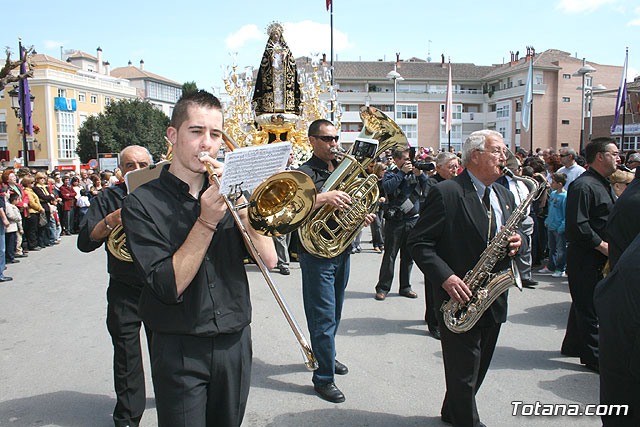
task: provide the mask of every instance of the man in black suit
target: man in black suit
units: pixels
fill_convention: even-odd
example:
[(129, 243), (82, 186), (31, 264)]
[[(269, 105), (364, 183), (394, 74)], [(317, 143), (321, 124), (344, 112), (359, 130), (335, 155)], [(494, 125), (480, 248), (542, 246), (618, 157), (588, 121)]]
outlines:
[[(472, 269), (495, 234), (508, 219), (515, 207), (514, 196), (501, 185), (492, 185), (501, 174), (501, 170), (506, 160), (507, 149), (499, 132), (488, 130), (481, 130), (471, 134), (463, 146), (462, 164), (465, 169), (459, 176), (442, 182), (432, 187), (425, 202), (429, 207), (419, 219), (408, 242), (412, 254), (418, 266), (434, 285), (435, 301), (437, 306), (450, 299), (459, 302), (468, 301), (473, 294), (462, 278)], [(452, 332), (445, 326), (440, 328), (447, 389), (441, 412), (441, 419), (456, 426), (482, 426), (476, 408), (475, 397), (488, 369), (497, 340), (501, 324), (506, 321), (507, 296), (505, 292), (493, 302), (470, 331), (458, 334)], [(509, 255), (514, 256), (520, 246), (523, 237), (515, 233), (509, 237)], [(508, 257), (497, 262), (493, 272), (508, 269)], [(438, 311), (438, 321), (444, 326), (442, 313)]]

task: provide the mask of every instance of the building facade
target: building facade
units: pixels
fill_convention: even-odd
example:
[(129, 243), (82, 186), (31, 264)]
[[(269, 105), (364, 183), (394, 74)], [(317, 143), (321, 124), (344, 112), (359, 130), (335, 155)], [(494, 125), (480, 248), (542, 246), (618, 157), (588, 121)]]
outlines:
[[(512, 54), (513, 60), (506, 64), (485, 66), (463, 63), (452, 63), (453, 115), (451, 138), (445, 132), (444, 113), (449, 63), (433, 63), (414, 58), (396, 62), (355, 62), (339, 61), (334, 63), (338, 99), (343, 109), (341, 139), (347, 146), (354, 141), (362, 128), (358, 113), (360, 105), (373, 105), (393, 117), (394, 83), (385, 76), (395, 68), (402, 78), (397, 80), (395, 121), (405, 132), (411, 145), (442, 149), (452, 148), (459, 150), (467, 136), (474, 131), (485, 128), (497, 130), (504, 135), (505, 143), (513, 150), (520, 147), (528, 149), (569, 146), (577, 150), (580, 146), (582, 99), (582, 78), (573, 75), (582, 67), (582, 59), (575, 58), (566, 52), (552, 49), (538, 54), (531, 53), (521, 58)], [(598, 85), (608, 88), (618, 87), (622, 67), (586, 62), (596, 70), (586, 76), (585, 87), (589, 89)], [(533, 60), (533, 115), (528, 132), (521, 128), (521, 112), (529, 64)], [(599, 115), (613, 111), (616, 99), (603, 98), (593, 101), (593, 115)], [(589, 117), (591, 110), (585, 107), (585, 117)]]

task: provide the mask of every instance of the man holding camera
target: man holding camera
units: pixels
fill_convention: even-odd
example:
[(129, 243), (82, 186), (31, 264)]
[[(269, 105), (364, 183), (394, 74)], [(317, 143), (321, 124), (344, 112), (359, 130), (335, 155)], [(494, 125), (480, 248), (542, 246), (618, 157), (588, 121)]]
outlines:
[(419, 217), (419, 199), (427, 181), (427, 177), (420, 168), (414, 167), (410, 154), (410, 149), (393, 151), (393, 161), (397, 167), (386, 172), (382, 180), (382, 186), (388, 201), (388, 207), (384, 214), (385, 218), (384, 234), (385, 238), (385, 247), (376, 290), (375, 299), (381, 301), (385, 300), (392, 283), (396, 256), (400, 250), (400, 283), (399, 294), (408, 298), (417, 298), (417, 294), (412, 290), (409, 281), (413, 260), (406, 246), (406, 242), (410, 232)]

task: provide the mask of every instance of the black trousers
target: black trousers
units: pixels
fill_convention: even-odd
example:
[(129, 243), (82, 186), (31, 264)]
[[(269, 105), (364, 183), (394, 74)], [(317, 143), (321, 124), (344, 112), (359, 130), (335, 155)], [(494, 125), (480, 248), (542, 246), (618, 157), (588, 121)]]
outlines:
[(378, 282), (376, 286), (376, 292), (382, 292), (386, 294), (390, 291), (393, 279), (395, 266), (395, 261), (399, 250), (400, 252), (400, 285), (399, 289), (400, 293), (408, 292), (412, 289), (409, 281), (413, 264), (413, 259), (407, 247), (406, 242), (409, 234), (417, 221), (417, 217), (409, 221), (390, 219), (385, 220), (384, 233), (384, 239), (385, 243), (383, 257), (380, 269)]
[[(138, 314), (138, 305), (141, 289), (130, 286), (112, 277), (107, 290), (107, 327), (112, 339), (114, 350), (113, 366), (114, 376), (114, 386), (116, 394), (116, 404), (113, 414), (115, 426), (137, 426), (145, 409), (146, 399), (146, 393), (140, 337), (141, 320)], [(145, 328), (148, 344), (152, 338), (151, 331)]]
[(17, 248), (17, 232), (11, 232), (5, 234), (5, 257), (7, 262), (12, 262), (15, 260), (15, 256)]
[(222, 334), (215, 337), (201, 337), (185, 335), (173, 335), (154, 332), (152, 343), (152, 374), (155, 393), (159, 427), (209, 427), (213, 426), (228, 427), (240, 426), (245, 412), (250, 383), (252, 356), (250, 327), (246, 326), (242, 331), (232, 334)]
[(598, 340), (598, 320), (593, 300), (595, 286), (602, 277), (602, 269), (606, 261), (606, 257), (593, 249), (586, 249), (570, 244), (567, 249), (567, 271), (572, 303), (571, 309), (573, 316), (569, 316), (563, 347), (567, 352), (577, 354), (580, 358), (580, 363), (598, 366)]
[(428, 330), (431, 331), (438, 329), (438, 317), (436, 313), (439, 311), (440, 307), (436, 307), (434, 300), (433, 284), (429, 283), (425, 274), (424, 278), (425, 294), (425, 321), (428, 326)]
[[(446, 392), (441, 411), (442, 418), (453, 424), (453, 426), (476, 427), (480, 422), (475, 397), (484, 379), (490, 364), (498, 338), (501, 324), (496, 324), (490, 327), (481, 328), (477, 325), (467, 332), (459, 334), (454, 333), (444, 326), (440, 328), (446, 383)], [(442, 315), (438, 315), (440, 324), (443, 324)]]
[(39, 246), (38, 243), (38, 228), (39, 214), (35, 213), (31, 213), (28, 217), (23, 220), (24, 232), (25, 237), (26, 235), (27, 245), (28, 249), (31, 250)]

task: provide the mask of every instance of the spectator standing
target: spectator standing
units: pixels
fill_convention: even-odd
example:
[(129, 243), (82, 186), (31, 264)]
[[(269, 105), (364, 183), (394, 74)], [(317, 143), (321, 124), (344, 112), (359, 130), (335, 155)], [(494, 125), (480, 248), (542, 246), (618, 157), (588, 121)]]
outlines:
[(62, 179), (63, 185), (59, 188), (60, 196), (62, 200), (62, 208), (60, 213), (62, 228), (63, 235), (71, 235), (71, 224), (72, 212), (75, 204), (75, 200), (76, 194), (70, 184), (70, 180), (69, 176), (65, 175)]
[(41, 172), (37, 172), (35, 177), (36, 179), (36, 184), (34, 188), (34, 191), (38, 197), (45, 214), (45, 220), (39, 221), (38, 228), (38, 233), (39, 245), (42, 247), (52, 246), (55, 241), (51, 226), (52, 225), (50, 205), (55, 202), (55, 197), (51, 194), (46, 175)]
[(39, 223), (40, 213), (44, 211), (39, 198), (34, 191), (35, 180), (33, 176), (28, 175), (23, 178), (22, 183), (29, 200), (29, 215), (26, 219), (24, 226), (25, 235), (27, 242), (28, 251), (36, 251), (40, 250), (38, 234), (39, 230)]
[(563, 173), (567, 176), (567, 183), (565, 187), (568, 189), (571, 183), (580, 175), (585, 172), (585, 168), (581, 166), (576, 162), (577, 158), (577, 153), (571, 148), (564, 147), (560, 149), (560, 160), (563, 166), (556, 172)]
[(22, 234), (22, 216), (17, 206), (19, 199), (18, 195), (15, 193), (11, 193), (7, 204), (6, 205), (6, 215), (9, 225), (5, 232), (5, 241), (6, 245), (5, 256), (6, 263), (16, 263), (20, 260), (15, 259), (17, 244), (17, 238), (18, 234)]
[(6, 268), (6, 263), (5, 252), (6, 248), (5, 233), (10, 224), (6, 216), (5, 211), (6, 203), (6, 199), (5, 195), (6, 187), (2, 186), (0, 189), (0, 282), (10, 281), (14, 279), (11, 277), (3, 275)]
[[(17, 178), (13, 169), (8, 169), (9, 173), (6, 177), (6, 184), (8, 187), (9, 194), (18, 194), (18, 201), (16, 205), (20, 211), (23, 221), (29, 216), (28, 209), (29, 199), (21, 185), (17, 183)], [(16, 256), (20, 257), (27, 256), (23, 252), (22, 236), (18, 233), (17, 238)], [(28, 253), (28, 249), (25, 244), (25, 249)], [(3, 173), (3, 181), (5, 175)], [(23, 228), (24, 224), (20, 227)]]
[(546, 267), (547, 271), (540, 271), (544, 273), (551, 272), (553, 277), (566, 277), (565, 271), (566, 267), (566, 245), (565, 230), (566, 208), (566, 198), (567, 194), (564, 188), (566, 181), (566, 175), (562, 173), (555, 173), (552, 177), (552, 181), (551, 186), (553, 190), (549, 199), (549, 214), (545, 221), (545, 225), (548, 231), (549, 245), (549, 265)]

